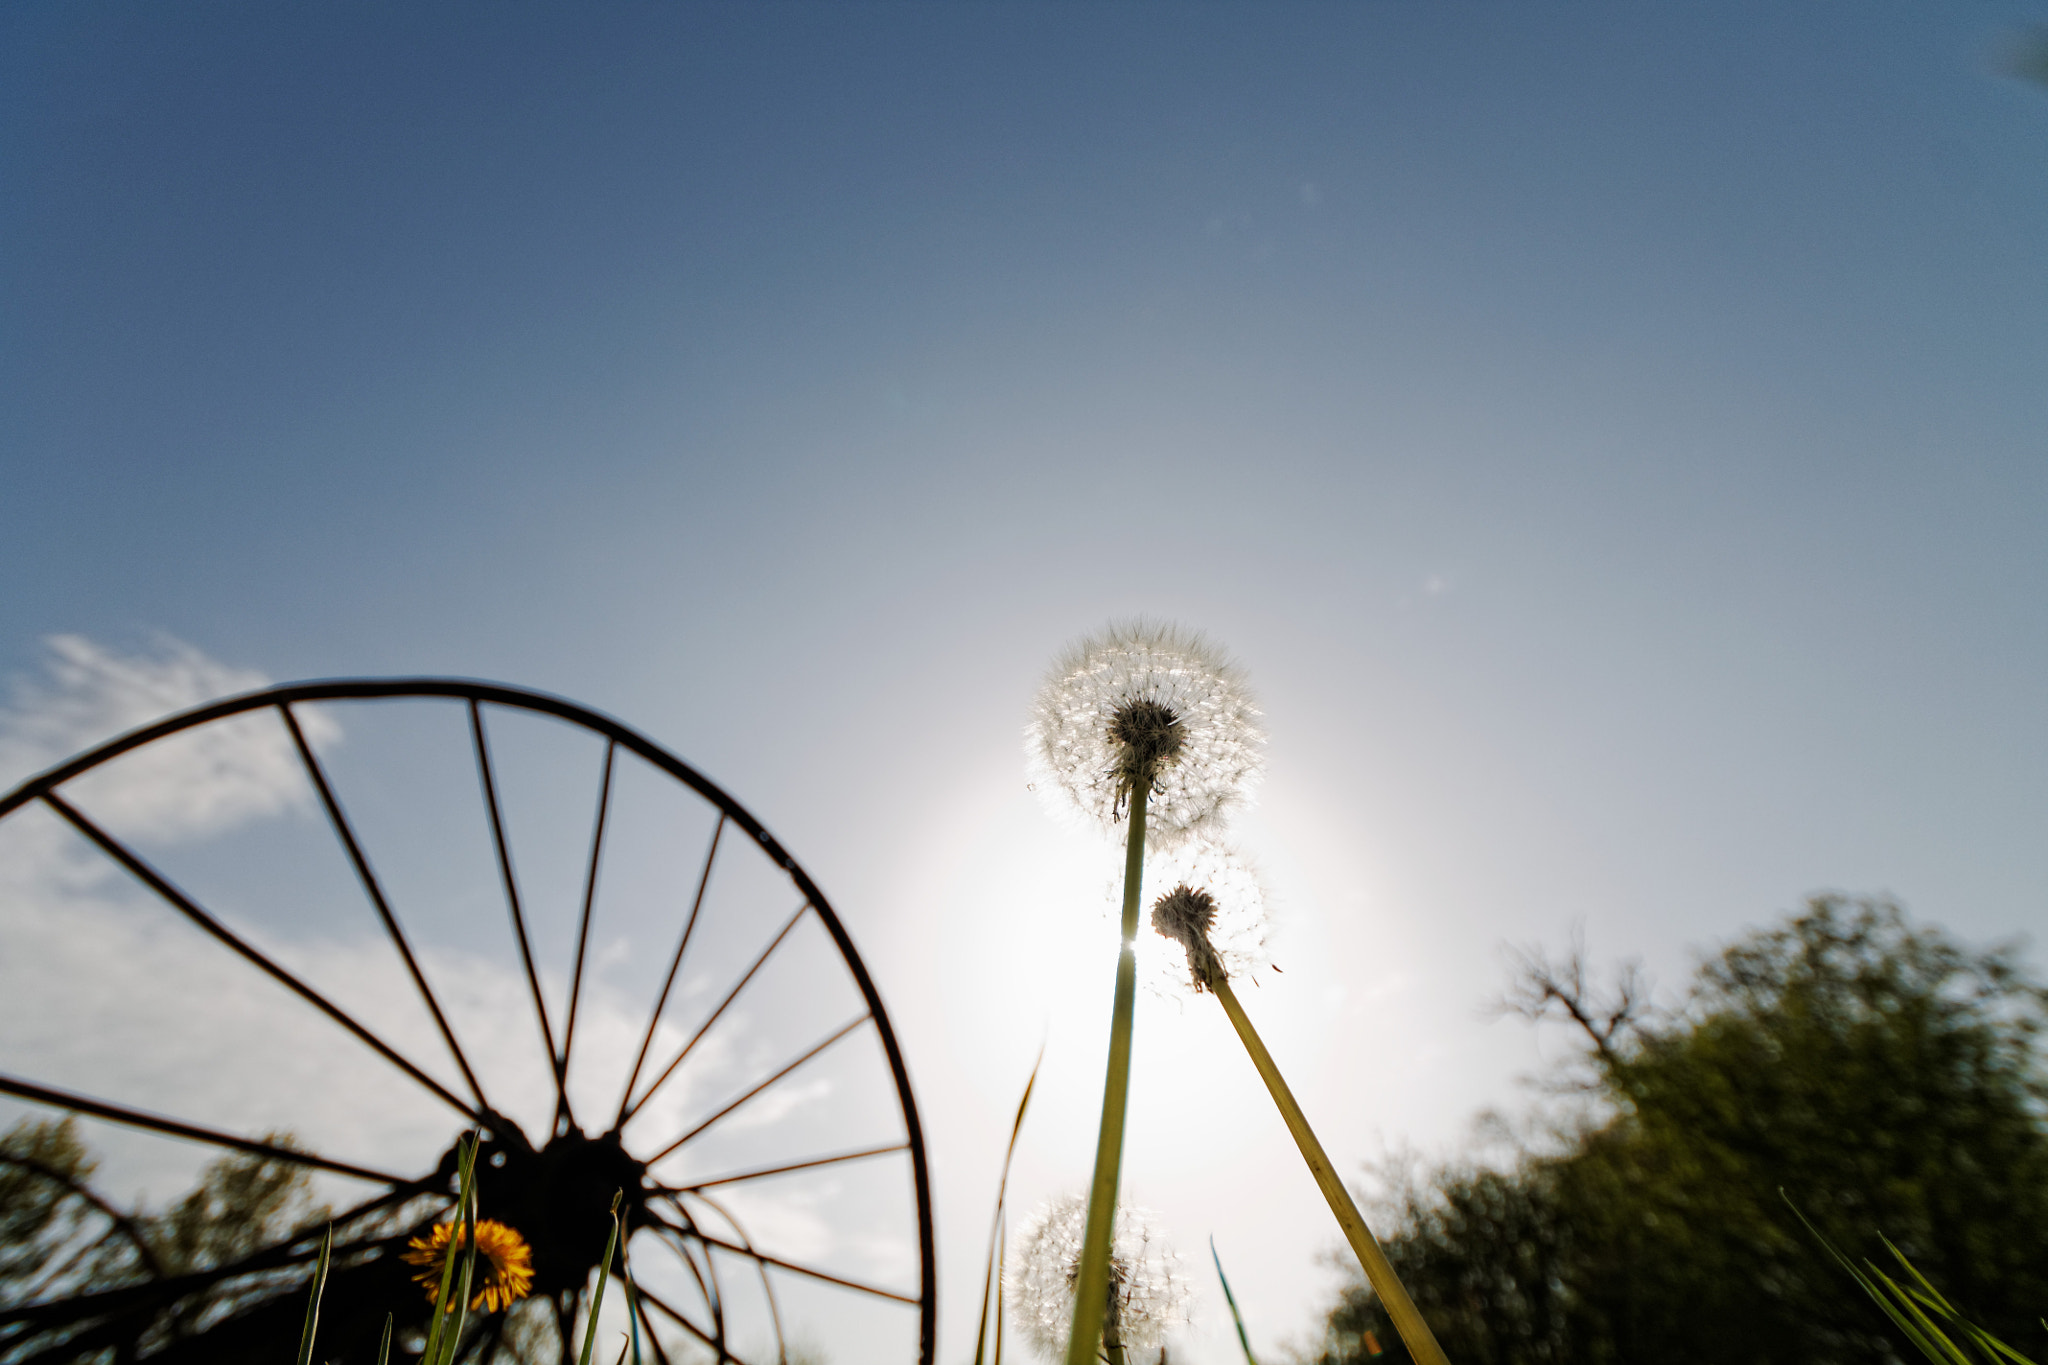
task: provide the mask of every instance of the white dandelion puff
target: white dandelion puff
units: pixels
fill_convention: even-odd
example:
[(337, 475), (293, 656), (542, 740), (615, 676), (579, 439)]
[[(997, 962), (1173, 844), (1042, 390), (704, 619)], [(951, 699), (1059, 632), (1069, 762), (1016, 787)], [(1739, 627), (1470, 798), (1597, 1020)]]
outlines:
[(1141, 777), (1149, 783), (1148, 842), (1164, 847), (1219, 828), (1229, 810), (1246, 801), (1261, 773), (1264, 735), (1241, 671), (1196, 631), (1141, 621), (1116, 624), (1068, 649), (1056, 661), (1034, 701), (1025, 746), (1039, 789), (1052, 805), (1067, 807), (1113, 831), (1125, 816), (1130, 794)]
[(1245, 977), (1266, 965), (1268, 920), (1263, 889), (1252, 868), (1230, 848), (1198, 839), (1168, 852), (1147, 857), (1144, 874), (1150, 929), (1139, 934), (1135, 946), (1139, 977), (1155, 993), (1179, 999), (1212, 988), (1217, 973), (1227, 980)]
[[(1029, 1341), (1051, 1359), (1064, 1358), (1072, 1325), (1075, 1288), (1079, 1273), (1088, 1200), (1081, 1195), (1067, 1195), (1043, 1204), (1014, 1243), (1008, 1271), (1008, 1294), (1017, 1323)], [(1119, 1204), (1114, 1225), (1110, 1267), (1110, 1294), (1104, 1317), (1103, 1341), (1119, 1340), (1125, 1353), (1152, 1351), (1162, 1346), (1166, 1332), (1186, 1322), (1190, 1287), (1180, 1261), (1147, 1211)]]

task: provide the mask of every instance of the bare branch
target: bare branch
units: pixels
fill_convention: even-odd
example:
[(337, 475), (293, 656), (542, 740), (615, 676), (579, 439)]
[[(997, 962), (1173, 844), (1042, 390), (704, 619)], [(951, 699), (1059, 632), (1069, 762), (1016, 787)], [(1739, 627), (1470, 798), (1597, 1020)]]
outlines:
[(1637, 959), (1628, 959), (1613, 968), (1611, 985), (1603, 989), (1590, 980), (1581, 926), (1574, 928), (1568, 949), (1554, 960), (1542, 946), (1504, 948), (1510, 983), (1489, 1011), (1496, 1015), (1515, 1015), (1540, 1023), (1560, 1013), (1583, 1032), (1604, 1065), (1617, 1062), (1619, 1042), (1627, 1032), (1642, 1030), (1653, 1010), (1652, 985)]

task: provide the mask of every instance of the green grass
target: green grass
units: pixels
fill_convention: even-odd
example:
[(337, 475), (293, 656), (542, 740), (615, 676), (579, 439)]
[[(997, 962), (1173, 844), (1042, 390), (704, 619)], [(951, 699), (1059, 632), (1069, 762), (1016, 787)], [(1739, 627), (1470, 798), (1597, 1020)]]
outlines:
[(1881, 1238), (1902, 1272), (1897, 1279), (1867, 1259), (1859, 1267), (1829, 1242), (1781, 1190), (1780, 1194), (1809, 1231), (1921, 1353), (1938, 1365), (2035, 1365), (2030, 1359), (1963, 1316), (1889, 1239)]

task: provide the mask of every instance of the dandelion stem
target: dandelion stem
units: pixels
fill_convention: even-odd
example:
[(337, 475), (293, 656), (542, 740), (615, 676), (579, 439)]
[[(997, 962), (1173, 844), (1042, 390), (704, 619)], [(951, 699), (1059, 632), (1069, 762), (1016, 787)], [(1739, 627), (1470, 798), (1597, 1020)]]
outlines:
[(1103, 1355), (1107, 1365), (1127, 1365), (1127, 1357), (1124, 1345), (1117, 1299), (1117, 1286), (1112, 1282), (1104, 1297), (1104, 1318), (1102, 1331)]
[(1360, 1213), (1226, 979), (1220, 978), (1213, 983), (1214, 991), (1271, 1094), (1325, 1198), (1365, 1272), (1370, 1285), (1380, 1299), (1417, 1365), (1449, 1365), (1446, 1357)]
[(1092, 1365), (1097, 1360), (1109, 1283), (1111, 1243), (1117, 1200), (1129, 1083), (1136, 979), (1134, 945), (1139, 923), (1147, 806), (1151, 789), (1149, 774), (1141, 774), (1133, 781), (1130, 800), (1120, 942), (1101, 1123), (1076, 1288), (1074, 1317), (1065, 1365)]

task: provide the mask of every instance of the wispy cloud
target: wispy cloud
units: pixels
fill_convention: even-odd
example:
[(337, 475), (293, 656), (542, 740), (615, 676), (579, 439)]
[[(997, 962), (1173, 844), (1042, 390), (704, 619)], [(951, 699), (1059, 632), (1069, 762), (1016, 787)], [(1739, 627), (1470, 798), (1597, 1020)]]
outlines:
[[(47, 638), (42, 676), (16, 677), (0, 715), (0, 786), (10, 787), (90, 746), (160, 718), (214, 699), (264, 687), (270, 680), (260, 672), (230, 666), (173, 637), (158, 635), (149, 651), (123, 655), (78, 635)], [(270, 716), (253, 716), (208, 726), (156, 743), (120, 761), (119, 782), (84, 779), (98, 812), (124, 832), (144, 838), (173, 838), (217, 832), (312, 799), (286, 731)], [(309, 714), (304, 720), (309, 741), (323, 747), (339, 739), (339, 729), (329, 717)]]
[[(431, 1168), (463, 1125), (455, 1111), (337, 1024), (156, 898), (36, 803), (0, 821), (0, 1028), (10, 1073), (241, 1135), (285, 1130), (322, 1155), (408, 1176)], [(281, 721), (263, 712), (208, 724), (148, 745), (66, 784), (64, 793), (95, 819), (228, 894), (210, 904), (247, 943), (318, 991), (456, 1096), (468, 1089), (395, 949), (370, 918), (315, 917), (292, 923), (247, 917), (234, 903), (239, 861), (278, 852), (258, 835), (298, 822), (323, 830), (313, 790)], [(74, 635), (49, 639), (39, 673), (12, 681), (0, 706), (0, 781), (11, 785), (105, 739), (210, 699), (262, 687), (268, 679), (166, 636), (129, 655)], [(493, 1106), (543, 1141), (553, 1116), (553, 1083), (523, 976), (474, 943), (415, 942), (416, 957)], [(817, 1180), (723, 1189), (717, 1196), (769, 1253), (899, 1282), (909, 1276), (911, 1242), (878, 1233), (874, 1256), (851, 1264), (840, 1234), (867, 1216), (833, 1171)], [(745, 1166), (834, 1148), (828, 1137), (862, 1111), (831, 1075), (807, 1074), (770, 1087), (719, 1122), (706, 1152), (689, 1147), (662, 1162), (663, 1173)], [(748, 1011), (734, 1008), (632, 1122), (629, 1138), (654, 1151), (748, 1088), (785, 1056)], [(583, 1123), (606, 1124), (646, 1025), (647, 1002), (597, 973), (585, 980), (569, 1089)], [(217, 1150), (89, 1122), (104, 1192), (119, 1200), (172, 1198)], [(695, 1032), (684, 1001), (655, 1027), (651, 1056), (672, 1057)], [(335, 721), (308, 707), (299, 719), (316, 746), (340, 740)], [(348, 1204), (365, 1194), (358, 1183), (322, 1177), (319, 1197)], [(539, 964), (545, 992), (558, 1001), (568, 995), (562, 962)], [(46, 1112), (0, 1101), (0, 1128), (19, 1113)]]

